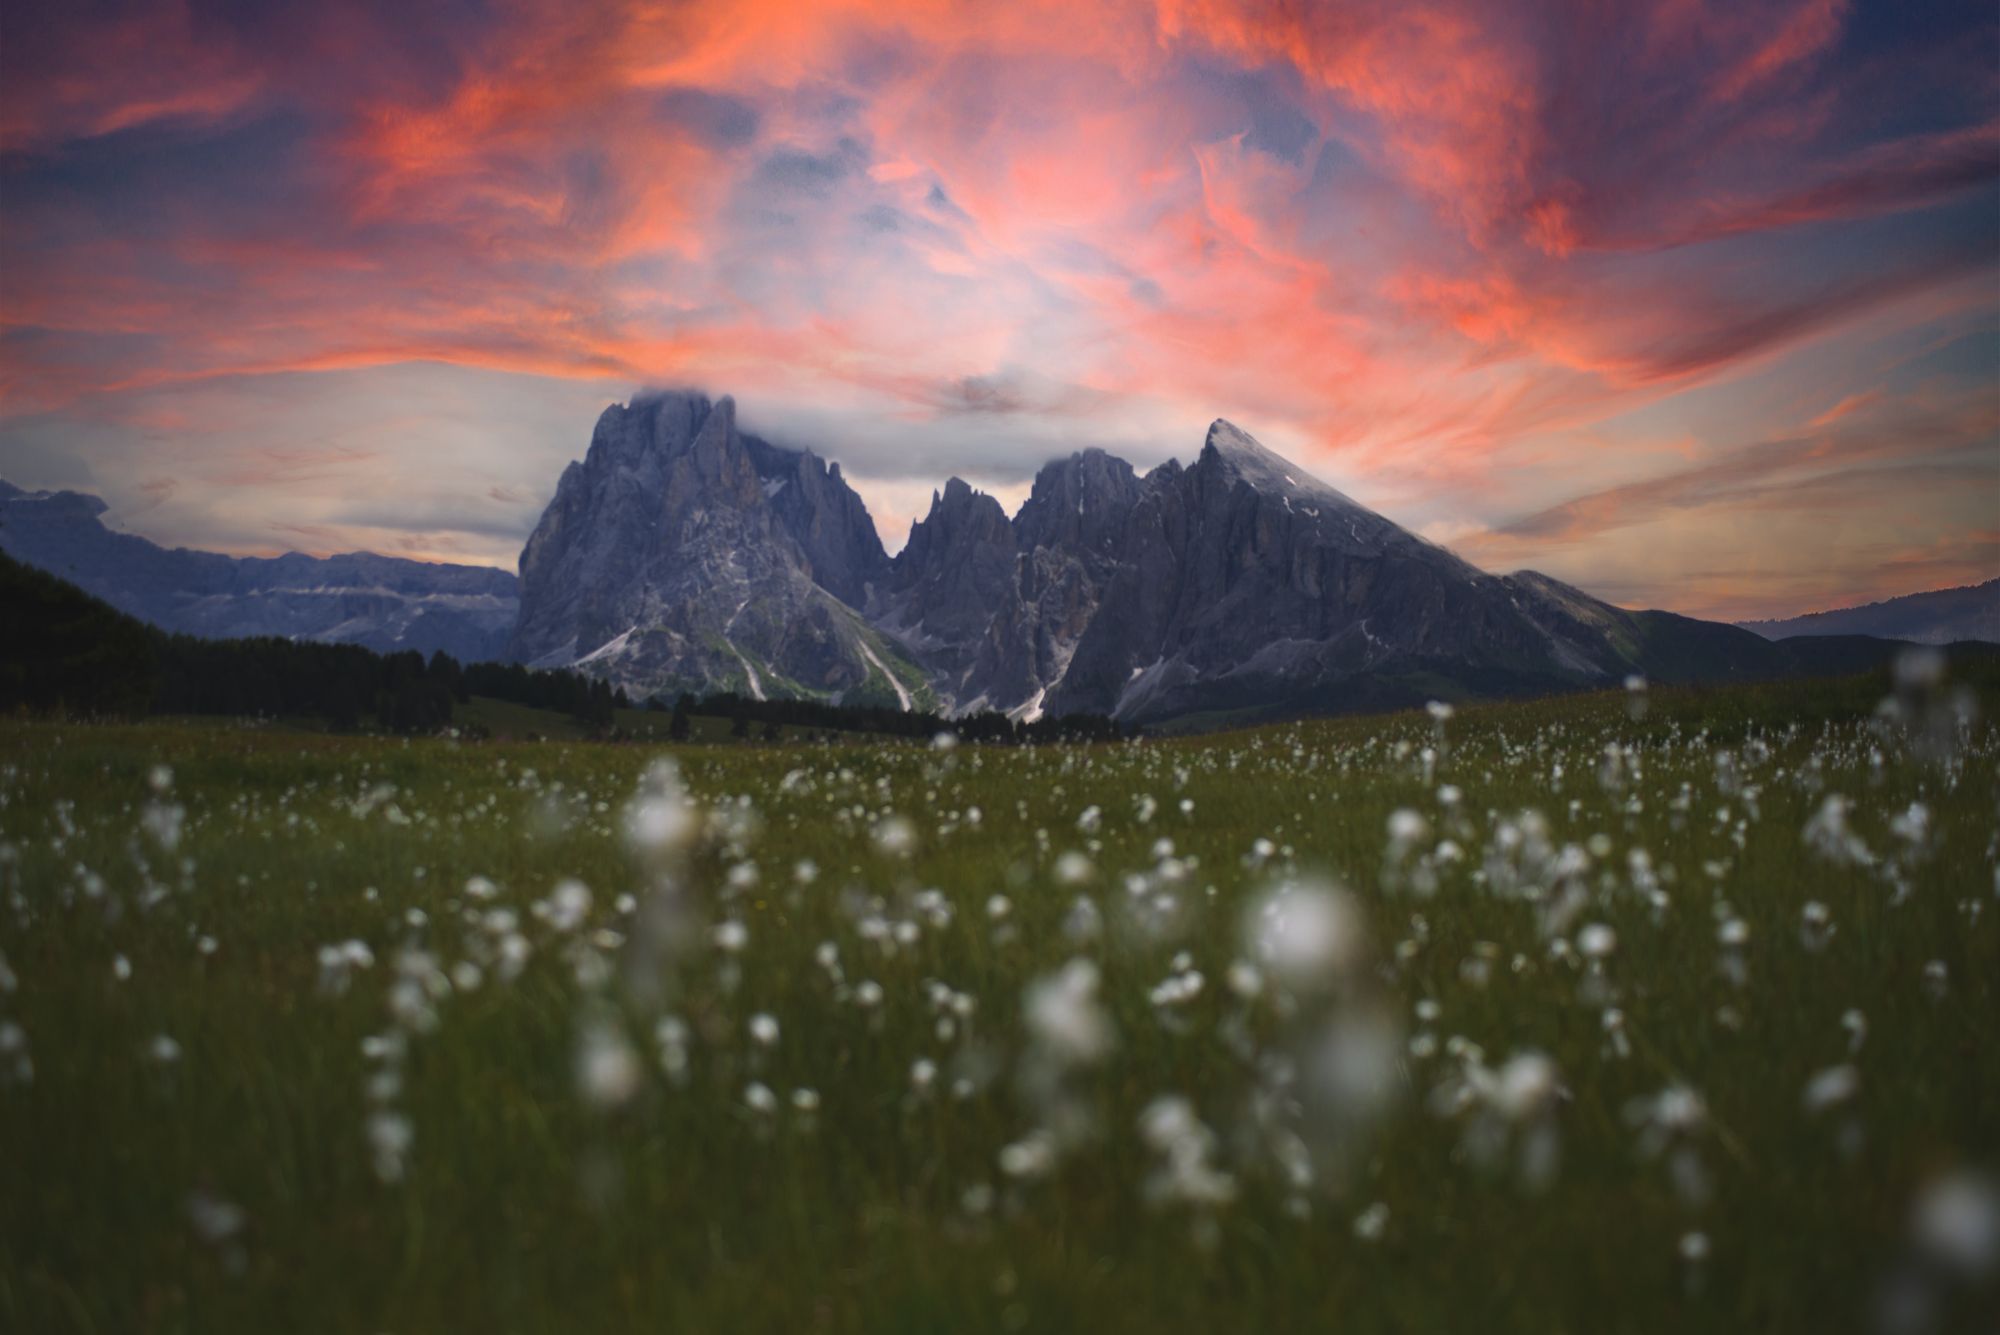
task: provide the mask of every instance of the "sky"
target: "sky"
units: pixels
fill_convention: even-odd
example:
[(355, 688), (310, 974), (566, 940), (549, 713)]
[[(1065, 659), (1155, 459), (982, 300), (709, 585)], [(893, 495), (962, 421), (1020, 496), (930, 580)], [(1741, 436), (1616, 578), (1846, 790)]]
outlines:
[(745, 426), (842, 462), (893, 550), (951, 473), (1016, 503), (1042, 461), (1095, 444), (1144, 466), (1197, 453), (1208, 422), (1223, 415), (1368, 505), (1491, 570), (1540, 569), (1615, 602), (1731, 619), (1794, 613), (2000, 576), (2000, 11), (1988, 0), (1610, 0), (1520, 4), (1491, 0), (1009, 0), (1008, 4), (792, 0), (371, 0), (298, 6), (255, 0), (84, 1), (0, 8), (0, 478), (104, 495), (117, 525), (160, 541), (241, 553), (357, 550), (508, 566), (603, 407), (651, 384), (734, 394)]

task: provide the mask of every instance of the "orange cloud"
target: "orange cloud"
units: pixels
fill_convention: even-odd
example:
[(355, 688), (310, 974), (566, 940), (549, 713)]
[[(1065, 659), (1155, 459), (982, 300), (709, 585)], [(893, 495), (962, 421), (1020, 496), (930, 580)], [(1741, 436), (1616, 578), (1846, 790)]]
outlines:
[[(691, 380), (938, 424), (986, 413), (1116, 433), (1227, 412), (1388, 492), (1469, 495), (1578, 449), (1593, 474), (1633, 436), (1606, 424), (1799, 357), (1863, 325), (1947, 324), (1992, 301), (1991, 209), (2000, 133), (1989, 74), (1962, 67), (1991, 27), (1860, 53), (1847, 0), (1668, 0), (1619, 6), (1370, 0), (1280, 6), (1235, 0), (961, 2), (522, 0), (457, 20), (384, 0), (228, 21), (176, 0), (138, 0), (102, 20), (38, 15), (0, 55), (0, 264), (0, 421), (113, 415), (106, 405), (180, 386), (431, 362), (614, 385)], [(1841, 393), (1860, 406), (1901, 401), (1886, 360)], [(1587, 499), (1567, 503), (1578, 532), (1605, 531)]]

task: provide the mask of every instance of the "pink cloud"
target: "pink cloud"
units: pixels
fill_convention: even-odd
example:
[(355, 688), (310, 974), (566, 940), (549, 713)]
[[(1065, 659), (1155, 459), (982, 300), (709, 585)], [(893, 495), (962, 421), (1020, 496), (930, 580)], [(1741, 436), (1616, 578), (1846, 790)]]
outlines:
[[(610, 384), (698, 380), (783, 401), (830, 394), (855, 412), (938, 422), (994, 411), (1112, 430), (1121, 403), (1154, 422), (1239, 414), (1331, 466), (1415, 495), (1459, 488), (1570, 447), (1573, 434), (1794, 355), (1865, 321), (1952, 318), (1990, 284), (1994, 257), (1922, 219), (1990, 192), (2000, 161), (1993, 87), (1959, 79), (1954, 117), (1885, 117), (1872, 64), (1865, 101), (1842, 76), (1853, 16), (1844, 0), (1497, 6), (1462, 0), (1267, 6), (1234, 0), (994, 4), (718, 0), (700, 5), (526, 0), (465, 31), (402, 33), (392, 7), (305, 13), (244, 30), (197, 22), (181, 4), (143, 4), (105, 23), (49, 22), (0, 62), (0, 143), (38, 176), (1, 219), (0, 415), (88, 414), (103, 402), (173, 386), (430, 361)], [(158, 135), (163, 151), (268, 124), (291, 128), (270, 180), (211, 188), (199, 157), (155, 198), (109, 206), (64, 164), (124, 134)], [(1919, 91), (1924, 70), (1955, 71), (1951, 36), (1880, 59)], [(1889, 255), (1837, 249), (1840, 228), (1913, 219)], [(1278, 100), (1302, 127), (1297, 152), (1271, 152), (1256, 117)], [(1860, 383), (1856, 401), (1894, 400), (1901, 390)]]

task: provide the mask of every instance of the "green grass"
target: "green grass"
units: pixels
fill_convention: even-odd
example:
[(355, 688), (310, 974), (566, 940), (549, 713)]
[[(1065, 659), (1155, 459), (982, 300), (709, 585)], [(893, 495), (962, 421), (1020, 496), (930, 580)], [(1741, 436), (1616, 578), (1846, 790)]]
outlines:
[[(577, 742), (593, 736), (593, 728), (572, 715), (485, 697), (475, 697), (454, 709), (454, 725), (482, 727), (490, 739), (500, 742), (541, 741)], [(616, 709), (613, 721), (620, 741), (663, 742), (669, 741), (670, 711), (642, 709)], [(732, 736), (733, 720), (716, 716), (691, 714), (689, 744), (745, 744), (746, 740)], [(802, 743), (827, 734), (790, 724), (780, 724), (777, 741)], [(753, 722), (748, 743), (765, 744), (765, 724)], [(211, 719), (208, 726), (219, 726)]]
[[(1943, 1175), (1993, 1171), (2000, 1146), (2000, 906), (1995, 900), (1997, 734), (1981, 723), (1928, 759), (1866, 721), (1881, 687), (1849, 682), (1656, 694), (1642, 722), (1614, 695), (1465, 709), (1439, 732), (1421, 712), (1090, 749), (609, 745), (562, 739), (474, 744), (222, 727), (0, 723), (0, 1022), (19, 1025), (32, 1077), (0, 1046), (0, 1329), (12, 1331), (1638, 1331), (1866, 1329), (1895, 1285), (1930, 1286), (1940, 1329), (1966, 1329), (1991, 1298), (1921, 1259), (1908, 1227), (1914, 1201)], [(1248, 908), (1275, 881), (1310, 872), (1345, 883), (1367, 924), (1361, 953), (1246, 1001), (1230, 989)], [(1096, 962), (1112, 1048), (1040, 1090), (1025, 993), (1074, 957)], [(1550, 934), (1540, 902), (1498, 892), (1492, 875), (1522, 811), (1541, 812), (1553, 847), (1592, 847), (1573, 918)], [(1162, 1162), (1137, 1125), (1161, 1095), (1190, 1099), (1234, 1198), (1206, 1208), (1148, 1193)], [(621, 837), (626, 807), (656, 758), (672, 754), (706, 824), (678, 862), (640, 860)], [(1396, 1032), (1387, 1103), (1277, 1088), (1284, 1064), (1314, 1073), (1330, 1036), (1382, 1018)], [(1532, 1050), (1553, 1062), (1561, 1092), (1518, 1116), (1448, 1107), (1443, 1092)], [(1628, 1109), (1679, 1082), (1707, 1106), (1679, 1171), (1645, 1151)], [(580, 1034), (625, 1034), (640, 1077), (624, 1099), (587, 1098), (577, 1079)], [(1089, 1127), (1042, 1178), (1008, 1177), (1002, 1149), (1069, 1114)], [(1830, 792), (1847, 796), (1870, 866), (1815, 855), (1802, 835)], [(366, 1128), (374, 1111), (406, 1117), (414, 1134), (399, 1181), (380, 1176)], [(532, 954), (503, 982), (485, 913), (511, 908)], [(341, 991), (322, 987), (319, 948), (357, 939), (375, 956)], [(588, 920), (568, 930), (533, 913), (565, 877), (590, 887)], [(1860, 1077), (1854, 1097), (1815, 1114), (1801, 1100), (1815, 1074), (1847, 1063)], [(400, 1087), (371, 1089), (365, 1038), (401, 1034)], [(653, 1032), (666, 1013), (690, 1031), (684, 1084), (664, 1074)], [(1178, 1008), (1148, 999), (1184, 954), (1206, 985)], [(1596, 970), (1565, 949), (1588, 923), (1612, 927), (1618, 946)], [(1629, 748), (1639, 774), (1613, 790), (1597, 778), (1607, 743)], [(1385, 845), (1399, 810), (1429, 827), (1400, 862)], [(235, 1206), (240, 1226), (203, 1235), (189, 1201)], [(1825, 905), (1834, 935), (1815, 951), (1800, 936), (1805, 903)], [(1101, 937), (1064, 933), (1080, 893), (1099, 907)], [(945, 1035), (931, 981), (972, 999)], [(681, 905), (686, 947), (659, 947), (665, 904)], [(1931, 812), (1921, 840), (1890, 830), (1915, 801)], [(723, 919), (748, 929), (740, 956), (710, 940)], [(895, 816), (915, 831), (906, 855), (877, 839)], [(1606, 1006), (1622, 1010), (1629, 1056), (1607, 1044)], [(1314, 1174), (1301, 1189), (1281, 1167), (1296, 1142)], [(1086, 883), (1059, 883), (1066, 851), (1088, 858)], [(942, 1068), (929, 1094), (911, 1086), (918, 1057)], [(754, 1013), (777, 1018), (775, 1046), (748, 1036)], [(752, 1081), (775, 1091), (775, 1114), (746, 1106)], [(1387, 1222), (1369, 1239), (1354, 1221), (1379, 1202)], [(1864, 1013), (1867, 1040), (1851, 1053), (1847, 1011)], [(1535, 1146), (1554, 1143), (1560, 1158), (1536, 1180)], [(1718, 940), (1728, 918), (1748, 925), (1740, 948)], [(839, 981), (814, 956), (822, 941), (837, 947)]]

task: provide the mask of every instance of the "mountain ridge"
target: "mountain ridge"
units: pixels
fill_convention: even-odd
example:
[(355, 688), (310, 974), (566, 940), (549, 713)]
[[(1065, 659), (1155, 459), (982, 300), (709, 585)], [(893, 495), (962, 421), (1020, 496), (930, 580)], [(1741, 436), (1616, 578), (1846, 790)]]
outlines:
[[(1482, 695), (1543, 693), (1620, 682), (1633, 673), (1673, 681), (1749, 679), (1811, 669), (1813, 656), (1849, 660), (1868, 652), (1847, 644), (1786, 650), (1742, 629), (1656, 611), (1626, 611), (1537, 572), (1492, 575), (1370, 510), (1218, 417), (1191, 465), (1171, 459), (1143, 475), (1105, 451), (1080, 451), (1045, 463), (1015, 515), (959, 477), (947, 479), (894, 558), (858, 530), (866, 509), (829, 467), (827, 495), (803, 517), (849, 516), (833, 565), (798, 541), (799, 516), (780, 524), (753, 487), (713, 485), (684, 470), (633, 491), (604, 475), (587, 488), (597, 512), (587, 524), (571, 514), (586, 492), (574, 463), (522, 557), (524, 629), (544, 599), (573, 604), (594, 589), (639, 610), (639, 621), (599, 620), (607, 648), (578, 653), (586, 639), (517, 638), (516, 650), (610, 674), (635, 693), (676, 687), (691, 675), (760, 693), (770, 685), (831, 698), (885, 681), (908, 708), (913, 685), (949, 713), (992, 708), (1029, 721), (1046, 713), (1098, 713), (1141, 725), (1199, 713), (1276, 714)], [(795, 472), (800, 455), (737, 432), (733, 400), (684, 391), (608, 408), (598, 431), (638, 410), (701, 424), (721, 451), (766, 457), (765, 474)], [(714, 532), (679, 529), (662, 545), (626, 512), (632, 495), (672, 516), (713, 510), (733, 517)], [(599, 549), (580, 572), (537, 574), (545, 532)], [(812, 626), (837, 604), (852, 616), (821, 628), (811, 655), (773, 640), (772, 623)], [(827, 569), (845, 570), (846, 599), (834, 597)], [(666, 648), (649, 658), (632, 653), (633, 636)], [(666, 456), (694, 447), (655, 432)], [(684, 585), (680, 601), (655, 596), (676, 579)], [(705, 657), (690, 641), (706, 634), (717, 651)], [(647, 574), (630, 569), (629, 553), (643, 551)]]
[(2000, 577), (1980, 583), (1915, 593), (1846, 607), (1822, 610), (1788, 618), (1748, 620), (1736, 624), (1768, 639), (1849, 634), (1870, 634), (1938, 645), (1967, 639), (2000, 643)]
[(75, 491), (29, 491), (0, 480), (0, 550), (71, 581), (120, 610), (161, 628), (215, 639), (263, 635), (361, 645), (383, 652), (413, 649), (426, 654), (441, 650), (465, 661), (498, 656), (515, 619), (517, 577), (497, 568), (424, 562), (360, 551), (318, 558), (295, 552), (275, 557), (235, 557), (183, 547), (170, 548), (103, 525), (109, 506), (99, 497)]
[(1092, 713), (1147, 726), (1186, 716), (1251, 718), (1606, 686), (1634, 674), (1668, 682), (1725, 681), (1871, 666), (1889, 642), (1835, 633), (1774, 642), (1746, 628), (1612, 605), (1538, 571), (1490, 574), (1357, 502), (1222, 417), (1212, 421), (1190, 465), (1171, 458), (1146, 472), (1099, 448), (1048, 459), (1015, 513), (956, 475), (937, 488), (902, 549), (891, 557), (838, 463), (741, 429), (733, 397), (685, 389), (644, 391), (601, 412), (583, 457), (568, 464), (519, 558), (519, 575), (372, 556), (236, 558), (162, 547), (103, 527), (104, 502), (80, 493), (29, 493), (0, 481), (0, 545), (25, 543), (91, 591), (156, 623), (201, 634), (283, 633), (408, 648), (415, 628), (461, 658), (492, 657), (595, 674), (638, 696), (733, 690), (756, 699), (793, 697), (960, 714), (992, 709), (1029, 722), (1046, 714)]

